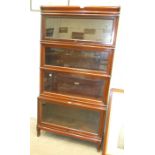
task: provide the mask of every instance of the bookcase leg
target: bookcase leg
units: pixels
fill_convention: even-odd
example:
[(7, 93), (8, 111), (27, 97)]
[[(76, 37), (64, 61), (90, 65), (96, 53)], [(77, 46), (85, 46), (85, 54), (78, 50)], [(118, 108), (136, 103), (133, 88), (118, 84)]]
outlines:
[(97, 146), (97, 151), (100, 152), (101, 148), (101, 143), (98, 143)]
[(37, 128), (37, 137), (41, 136), (40, 135), (40, 130), (41, 129)]

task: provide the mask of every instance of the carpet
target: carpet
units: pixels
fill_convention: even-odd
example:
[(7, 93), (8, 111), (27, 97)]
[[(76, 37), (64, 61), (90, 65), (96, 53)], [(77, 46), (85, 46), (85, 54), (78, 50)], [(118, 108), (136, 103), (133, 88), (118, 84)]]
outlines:
[(40, 137), (37, 137), (36, 128), (36, 120), (35, 118), (31, 118), (30, 121), (30, 155), (101, 155), (103, 151), (97, 152), (97, 146), (96, 144), (85, 141), (80, 140), (69, 137), (61, 136), (62, 135), (57, 135), (53, 133), (47, 132), (41, 130), (41, 134)]

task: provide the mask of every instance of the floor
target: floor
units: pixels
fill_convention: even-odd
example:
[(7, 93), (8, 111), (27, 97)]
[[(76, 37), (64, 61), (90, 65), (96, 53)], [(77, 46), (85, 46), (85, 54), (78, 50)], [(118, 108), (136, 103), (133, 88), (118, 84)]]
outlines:
[(36, 134), (36, 119), (32, 118), (31, 117), (30, 126), (30, 148), (30, 155), (101, 155), (103, 151), (97, 152), (97, 147), (95, 144), (88, 142), (75, 139), (68, 137), (66, 137), (43, 131), (41, 131), (41, 133), (40, 137), (37, 137)]

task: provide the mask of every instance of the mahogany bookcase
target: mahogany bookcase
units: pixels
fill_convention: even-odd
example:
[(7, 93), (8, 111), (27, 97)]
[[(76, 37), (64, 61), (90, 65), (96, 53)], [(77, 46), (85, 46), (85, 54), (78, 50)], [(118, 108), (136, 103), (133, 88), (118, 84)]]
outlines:
[(81, 8), (77, 6), (59, 7), (47, 7), (41, 7), (41, 48), (40, 79), (40, 94), (38, 98), (38, 108), (37, 131), (37, 135), (40, 136), (40, 130), (43, 130), (88, 141), (96, 143), (99, 151), (104, 137), (105, 120), (107, 109), (108, 97), (114, 53), (120, 8), (118, 7), (89, 7)]

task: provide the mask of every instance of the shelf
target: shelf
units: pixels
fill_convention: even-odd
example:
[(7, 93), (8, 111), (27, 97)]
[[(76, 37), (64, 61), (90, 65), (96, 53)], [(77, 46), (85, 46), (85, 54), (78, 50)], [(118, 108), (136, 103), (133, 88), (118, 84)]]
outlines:
[(65, 136), (70, 136), (74, 138), (79, 138), (77, 139), (85, 140), (99, 144), (97, 143), (101, 143), (101, 139), (102, 140), (98, 135), (87, 133), (89, 132), (78, 131), (73, 129), (69, 129), (65, 127), (66, 128), (62, 127), (58, 126), (59, 125), (50, 124), (50, 125), (46, 123), (39, 123), (37, 126), (37, 128), (47, 131), (51, 132)]
[(96, 71), (84, 69), (80, 69), (67, 67), (54, 66), (50, 65), (45, 65), (42, 67), (39, 68), (43, 70), (55, 71), (67, 73), (73, 74), (71, 73), (76, 74), (90, 76), (98, 77), (103, 78), (111, 78), (111, 75), (107, 74), (104, 72), (100, 71)]
[(87, 42), (83, 40), (84, 41), (78, 40), (69, 40), (63, 39), (65, 40), (57, 39), (50, 40), (44, 39), (43, 39), (39, 42), (42, 44), (48, 46), (52, 45), (54, 47), (58, 47), (58, 46), (62, 48), (68, 47), (77, 49), (78, 47), (78, 49), (89, 50), (95, 50), (102, 51), (106, 49), (107, 50), (113, 50), (116, 48), (112, 45), (104, 45), (100, 43), (91, 42)]
[(79, 107), (83, 108), (97, 111), (106, 111), (107, 109), (107, 105), (105, 104), (101, 101), (84, 98), (82, 98), (74, 96), (64, 95), (55, 93), (51, 93), (45, 92), (41, 94), (40, 95), (38, 98), (39, 100), (44, 101), (50, 102), (54, 102), (58, 104), (69, 106), (77, 107), (81, 108)]
[(98, 16), (101, 14), (105, 14), (107, 16), (119, 16), (120, 12), (120, 7), (118, 6), (90, 6), (81, 7), (79, 6), (42, 6), (41, 9), (42, 14), (47, 13), (55, 14), (57, 13), (61, 14), (60, 13), (64, 15), (66, 13), (70, 15), (70, 14), (72, 15), (73, 13), (80, 14), (90, 14), (90, 16), (94, 16), (92, 15), (94, 14)]

